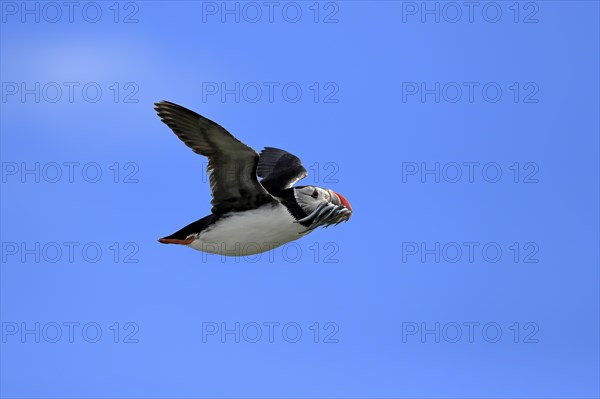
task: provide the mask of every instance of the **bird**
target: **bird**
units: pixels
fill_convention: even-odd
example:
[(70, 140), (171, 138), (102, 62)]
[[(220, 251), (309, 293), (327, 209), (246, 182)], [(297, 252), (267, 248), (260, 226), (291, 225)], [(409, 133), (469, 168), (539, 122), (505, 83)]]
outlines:
[(202, 252), (227, 256), (247, 256), (266, 252), (307, 235), (319, 227), (326, 227), (348, 221), (352, 214), (352, 207), (346, 198), (333, 190), (310, 185), (293, 187), (297, 182), (308, 175), (299, 158), (284, 150), (267, 146), (259, 154), (253, 149), (240, 141), (220, 125), (180, 105), (167, 101), (161, 101), (154, 104), (159, 117), (193, 152), (208, 158), (207, 170), (212, 197), (210, 214), (184, 227), (170, 235), (159, 239), (159, 243), (183, 245)]

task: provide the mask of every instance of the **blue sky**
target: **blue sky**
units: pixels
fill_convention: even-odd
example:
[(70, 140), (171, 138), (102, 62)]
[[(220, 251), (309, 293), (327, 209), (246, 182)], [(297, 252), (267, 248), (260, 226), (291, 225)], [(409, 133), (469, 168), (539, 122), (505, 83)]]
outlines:
[[(3, 1), (0, 31), (2, 203), (0, 395), (9, 398), (373, 397), (588, 398), (599, 397), (598, 181), (599, 35), (597, 2), (424, 2), (230, 2), (162, 1), (57, 3)], [(210, 194), (203, 169), (205, 160), (189, 151), (154, 114), (153, 102), (170, 99), (215, 120), (253, 148), (281, 147), (299, 156), (310, 173), (303, 182), (340, 191), (354, 207), (351, 222), (323, 230), (264, 255), (239, 259), (205, 255), (187, 248), (160, 245), (155, 241), (210, 212)]]

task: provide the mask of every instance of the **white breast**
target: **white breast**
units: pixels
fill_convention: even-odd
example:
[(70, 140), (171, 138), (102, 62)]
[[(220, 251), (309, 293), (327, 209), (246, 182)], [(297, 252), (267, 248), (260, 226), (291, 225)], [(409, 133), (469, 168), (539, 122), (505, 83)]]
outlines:
[(223, 218), (199, 234), (198, 238), (187, 246), (200, 251), (229, 256), (241, 256), (262, 253), (304, 236), (304, 234), (298, 234), (307, 229), (298, 223), (294, 223), (294, 219), (285, 206), (278, 203), (265, 205), (254, 210), (233, 213), (229, 216)]

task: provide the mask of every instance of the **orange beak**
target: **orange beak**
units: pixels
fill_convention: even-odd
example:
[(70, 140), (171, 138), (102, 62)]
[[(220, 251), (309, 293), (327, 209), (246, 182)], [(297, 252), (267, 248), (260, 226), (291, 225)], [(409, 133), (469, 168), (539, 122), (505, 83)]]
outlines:
[(336, 192), (334, 192), (339, 198), (342, 205), (344, 206), (351, 211), (352, 211), (352, 208), (350, 204), (346, 198), (340, 194)]

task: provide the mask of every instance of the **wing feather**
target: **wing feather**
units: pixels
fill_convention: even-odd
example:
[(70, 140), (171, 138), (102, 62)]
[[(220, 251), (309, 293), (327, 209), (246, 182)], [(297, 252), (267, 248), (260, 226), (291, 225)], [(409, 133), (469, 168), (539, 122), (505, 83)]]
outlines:
[(301, 160), (293, 154), (283, 150), (271, 147), (266, 147), (261, 152), (257, 168), (257, 172), (258, 176), (263, 178), (260, 182), (270, 194), (275, 194), (293, 186), (298, 181), (307, 176), (307, 171), (302, 165)]
[(155, 104), (155, 109), (163, 122), (189, 147), (196, 153), (207, 157), (209, 161), (207, 168), (213, 198), (211, 202), (213, 213), (223, 213), (234, 210), (243, 210), (255, 208), (261, 205), (274, 201), (273, 197), (268, 193), (258, 181), (256, 173), (259, 159), (259, 155), (251, 148), (237, 139), (221, 126), (210, 120), (182, 106), (166, 101), (162, 101)]

